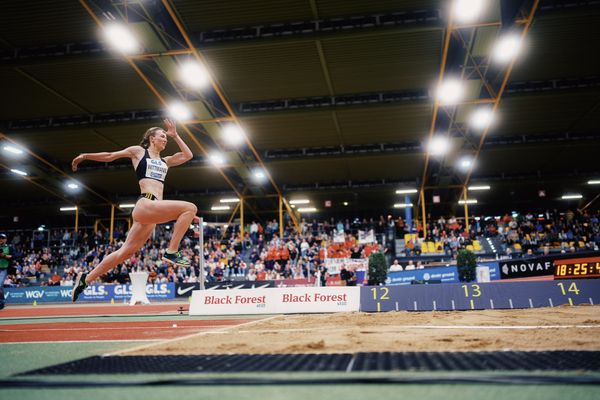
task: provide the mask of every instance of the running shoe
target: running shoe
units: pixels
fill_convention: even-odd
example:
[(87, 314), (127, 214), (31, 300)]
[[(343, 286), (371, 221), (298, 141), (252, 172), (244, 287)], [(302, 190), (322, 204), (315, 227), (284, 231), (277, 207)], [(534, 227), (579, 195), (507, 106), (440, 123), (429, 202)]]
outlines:
[(182, 256), (180, 252), (169, 254), (166, 251), (162, 257), (162, 260), (174, 265), (188, 267), (186, 266), (190, 266), (190, 261), (186, 258)]
[(80, 295), (88, 286), (86, 282), (87, 273), (80, 272), (76, 278), (72, 293), (72, 302), (78, 301), (77, 300)]

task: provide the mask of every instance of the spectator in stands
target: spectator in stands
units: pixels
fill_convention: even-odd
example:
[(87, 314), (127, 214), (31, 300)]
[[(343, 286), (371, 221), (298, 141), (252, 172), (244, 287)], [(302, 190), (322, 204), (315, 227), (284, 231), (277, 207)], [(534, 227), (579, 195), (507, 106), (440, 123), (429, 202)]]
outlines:
[(416, 269), (414, 264), (412, 260), (409, 260), (407, 265), (406, 265), (404, 269), (405, 271), (414, 270)]
[(390, 272), (403, 271), (403, 268), (399, 263), (397, 259), (395, 259), (389, 269)]

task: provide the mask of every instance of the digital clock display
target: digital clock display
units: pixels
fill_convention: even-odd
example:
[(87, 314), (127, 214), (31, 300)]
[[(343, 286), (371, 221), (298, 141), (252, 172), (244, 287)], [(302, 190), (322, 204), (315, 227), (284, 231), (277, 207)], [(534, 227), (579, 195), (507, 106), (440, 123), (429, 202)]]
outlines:
[(555, 279), (565, 279), (588, 278), (600, 278), (600, 257), (596, 257), (594, 258), (579, 259), (557, 260), (554, 261), (555, 271), (554, 275)]

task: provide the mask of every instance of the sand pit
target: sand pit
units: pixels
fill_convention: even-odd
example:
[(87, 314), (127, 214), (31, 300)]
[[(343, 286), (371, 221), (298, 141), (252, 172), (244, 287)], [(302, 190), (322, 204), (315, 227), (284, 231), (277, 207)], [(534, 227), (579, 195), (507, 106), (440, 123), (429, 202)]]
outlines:
[(294, 315), (283, 315), (248, 325), (210, 333), (205, 333), (183, 339), (135, 350), (126, 355), (193, 354), (224, 354), (233, 353), (256, 354), (285, 353), (328, 353), (396, 351), (481, 351), (504, 350), (600, 350), (600, 306), (565, 307), (511, 310), (503, 310), (365, 313)]

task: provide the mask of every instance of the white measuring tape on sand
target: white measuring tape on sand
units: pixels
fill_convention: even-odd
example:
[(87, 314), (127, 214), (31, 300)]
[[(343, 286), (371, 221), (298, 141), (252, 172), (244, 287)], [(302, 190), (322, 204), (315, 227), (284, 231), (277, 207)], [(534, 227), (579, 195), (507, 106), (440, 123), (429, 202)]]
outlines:
[[(296, 332), (333, 331), (345, 331), (352, 328), (358, 329), (361, 332), (375, 333), (394, 332), (403, 329), (430, 329), (439, 330), (450, 329), (473, 330), (523, 330), (546, 329), (600, 329), (600, 325), (516, 325), (512, 326), (500, 325), (387, 325), (384, 327), (380, 327), (376, 330), (363, 327), (350, 327), (338, 328), (316, 327), (280, 329), (254, 330), (236, 330), (235, 333), (273, 333)], [(232, 332), (211, 331), (203, 333), (206, 335), (223, 334)]]

